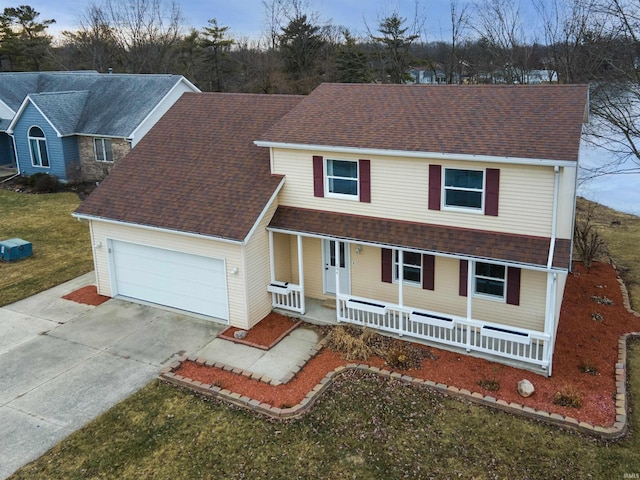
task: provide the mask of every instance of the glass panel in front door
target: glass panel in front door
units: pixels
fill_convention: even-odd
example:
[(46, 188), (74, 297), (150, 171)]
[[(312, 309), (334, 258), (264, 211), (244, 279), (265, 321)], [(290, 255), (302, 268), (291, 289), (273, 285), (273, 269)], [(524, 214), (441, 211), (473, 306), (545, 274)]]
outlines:
[[(345, 268), (346, 263), (345, 262), (346, 255), (345, 254), (345, 242), (339, 242), (340, 268)], [(335, 241), (329, 241), (330, 259), (330, 267), (336, 267), (335, 250)]]

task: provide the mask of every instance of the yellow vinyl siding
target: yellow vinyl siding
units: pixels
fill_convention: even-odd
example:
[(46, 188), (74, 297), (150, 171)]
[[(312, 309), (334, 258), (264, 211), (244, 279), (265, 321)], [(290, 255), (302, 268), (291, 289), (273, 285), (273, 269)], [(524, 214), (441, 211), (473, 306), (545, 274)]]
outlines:
[(545, 319), (547, 274), (544, 272), (521, 269), (520, 305), (509, 305), (503, 302), (477, 297), (473, 297), (472, 310), (472, 315), (474, 319), (543, 332)]
[(557, 229), (557, 238), (571, 239), (573, 232), (573, 221), (576, 185), (576, 168), (565, 168), (560, 169), (558, 206)]
[[(356, 160), (361, 156), (350, 154), (339, 154), (323, 152), (310, 152), (288, 149), (273, 149), (273, 173), (286, 175), (286, 181), (279, 197), (279, 203), (283, 205), (386, 218), (459, 227), (538, 236), (550, 236), (552, 215), (554, 176), (553, 167), (527, 166), (470, 162), (434, 160), (399, 157), (366, 156), (371, 162), (371, 203), (361, 203), (356, 200), (314, 197), (312, 155), (316, 154), (333, 159)], [(499, 217), (494, 217), (473, 213), (444, 210), (436, 211), (428, 209), (428, 167), (430, 163), (441, 165), (445, 168), (477, 169), (500, 168), (500, 186)]]
[(277, 202), (273, 202), (272, 206), (268, 210), (249, 240), (244, 250), (245, 254), (245, 264), (244, 268), (246, 272), (245, 281), (246, 281), (248, 312), (247, 324), (242, 328), (250, 328), (260, 321), (271, 312), (272, 306), (271, 294), (267, 292), (267, 286), (270, 281), (270, 268), (269, 245), (268, 233), (266, 228), (277, 208)]
[[(544, 325), (546, 298), (546, 273), (522, 269), (521, 274), (520, 305), (516, 306), (477, 297), (472, 298), (472, 318), (489, 322), (539, 331), (544, 331)], [(466, 317), (467, 298), (459, 295), (459, 260), (445, 257), (435, 257), (435, 291), (425, 290), (420, 286), (405, 284), (403, 288), (403, 306), (429, 310), (441, 313)], [(353, 295), (395, 304), (399, 303), (399, 286), (397, 282), (387, 283), (381, 281), (381, 248), (364, 245), (359, 255), (355, 253), (355, 244), (351, 244), (351, 291)], [(333, 298), (322, 293), (322, 271), (315, 266), (321, 264), (321, 239), (304, 238), (306, 295), (313, 298)]]
[[(100, 248), (94, 248), (97, 283), (100, 295), (112, 296), (109, 272), (108, 239), (118, 240), (214, 258), (225, 259), (230, 325), (242, 328), (247, 328), (247, 305), (244, 283), (247, 272), (243, 271), (242, 246), (234, 244), (201, 238), (190, 237), (171, 233), (163, 232), (91, 220), (92, 245), (102, 244)], [(230, 273), (235, 268), (239, 268), (239, 273), (234, 275)]]
[(292, 267), (293, 255), (290, 247), (291, 243), (291, 239), (296, 237), (290, 235), (278, 233), (273, 233), (273, 241), (275, 276), (275, 280), (285, 282), (293, 282), (292, 273)]
[[(328, 295), (324, 294), (323, 275), (324, 275), (323, 266), (322, 241), (317, 238), (304, 237), (302, 242), (305, 288), (305, 295), (311, 298), (321, 299), (334, 298), (334, 295)], [(296, 253), (292, 250), (292, 254)]]

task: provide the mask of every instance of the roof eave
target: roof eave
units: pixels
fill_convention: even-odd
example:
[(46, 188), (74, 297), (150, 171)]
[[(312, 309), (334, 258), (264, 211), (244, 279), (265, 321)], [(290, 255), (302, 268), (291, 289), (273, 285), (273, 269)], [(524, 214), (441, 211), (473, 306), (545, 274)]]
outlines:
[(71, 215), (79, 220), (98, 221), (111, 224), (130, 227), (141, 228), (146, 230), (179, 235), (195, 238), (218, 241), (238, 245), (243, 245), (243, 241), (241, 240), (202, 234), (199, 233), (168, 229), (166, 228), (124, 221), (82, 213), (73, 212)]
[(54, 130), (56, 133), (57, 137), (62, 137), (68, 135), (63, 135), (56, 127), (53, 123), (44, 113), (33, 100), (28, 94), (23, 101), (15, 115), (6, 131), (7, 134), (13, 134), (13, 130), (16, 124), (29, 103), (31, 103)]
[(396, 157), (425, 158), (459, 161), (466, 161), (511, 164), (544, 166), (577, 167), (577, 160), (564, 160), (535, 158), (461, 154), (441, 152), (434, 152), (412, 151), (336, 146), (291, 143), (256, 140), (254, 144), (260, 147), (292, 149), (310, 151), (323, 151), (341, 153), (349, 153), (361, 155), (376, 155)]

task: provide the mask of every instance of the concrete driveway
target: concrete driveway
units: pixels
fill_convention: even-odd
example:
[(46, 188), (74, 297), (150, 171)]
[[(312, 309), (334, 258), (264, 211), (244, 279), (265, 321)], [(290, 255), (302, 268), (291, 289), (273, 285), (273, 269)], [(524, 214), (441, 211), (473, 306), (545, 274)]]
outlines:
[(213, 340), (225, 327), (221, 324), (160, 309), (113, 299), (97, 307), (89, 306), (62, 299), (60, 297), (95, 281), (91, 273), (42, 293), (0, 309), (0, 479), (4, 479), (20, 467), (37, 458), (68, 435), (148, 383), (177, 353), (197, 351)]

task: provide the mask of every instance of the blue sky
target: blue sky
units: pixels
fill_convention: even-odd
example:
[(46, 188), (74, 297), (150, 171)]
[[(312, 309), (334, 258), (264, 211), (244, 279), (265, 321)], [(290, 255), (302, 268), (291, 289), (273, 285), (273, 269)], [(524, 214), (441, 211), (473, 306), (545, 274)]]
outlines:
[[(177, 0), (185, 18), (186, 25), (198, 28), (206, 25), (208, 19), (216, 18), (219, 24), (228, 26), (234, 37), (258, 37), (264, 30), (265, 11), (262, 0)], [(400, 15), (406, 18), (414, 18), (415, 0), (308, 0), (312, 10), (319, 13), (321, 19), (336, 25), (346, 26), (353, 32), (362, 34), (366, 33), (365, 20), (373, 30), (379, 19), (394, 11), (398, 11)], [(20, 4), (27, 3), (41, 13), (41, 19), (55, 18), (58, 23), (50, 28), (53, 33), (63, 30), (74, 29), (78, 24), (78, 19), (91, 3), (101, 4), (100, 0), (19, 0), (13, 3), (9, 0), (2, 0), (2, 4), (16, 6)], [(449, 0), (421, 0), (419, 8), (427, 20), (428, 35), (433, 39), (448, 36)]]

